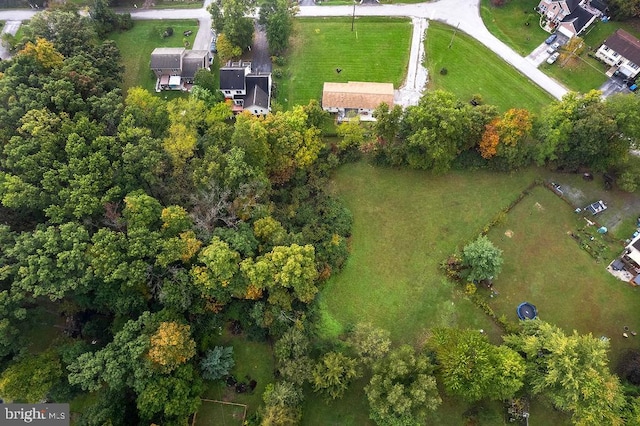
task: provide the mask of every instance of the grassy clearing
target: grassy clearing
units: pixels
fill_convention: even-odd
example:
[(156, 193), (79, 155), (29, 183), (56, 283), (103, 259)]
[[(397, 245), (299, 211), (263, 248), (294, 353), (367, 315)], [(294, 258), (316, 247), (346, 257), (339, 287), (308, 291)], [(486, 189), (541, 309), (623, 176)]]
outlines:
[(509, 319), (516, 320), (516, 306), (523, 301), (528, 301), (536, 305), (541, 319), (557, 325), (569, 332), (575, 329), (581, 333), (591, 333), (595, 336), (607, 336), (611, 338), (612, 356), (614, 360), (625, 349), (638, 346), (634, 338), (626, 339), (622, 336), (623, 326), (628, 326), (633, 330), (640, 331), (640, 318), (637, 314), (638, 300), (640, 290), (614, 278), (605, 269), (606, 263), (597, 263), (569, 234), (586, 223), (581, 216), (574, 213), (571, 207), (546, 188), (538, 187), (509, 213), (504, 223), (490, 231), (489, 238), (504, 251), (505, 266), (493, 285), (500, 295), (489, 300), (497, 314), (506, 314)]
[(573, 56), (568, 59), (563, 55), (569, 55), (569, 52), (564, 52), (555, 64), (550, 64), (543, 62), (539, 67), (539, 69), (561, 82), (569, 89), (578, 92), (585, 93), (593, 89), (599, 89), (605, 83), (608, 78), (605, 73), (609, 67), (603, 63), (594, 58), (590, 57), (585, 53), (579, 56)]
[(335, 175), (334, 190), (344, 199), (354, 216), (352, 251), (347, 264), (342, 272), (330, 280), (321, 293), (320, 298), (324, 306), (325, 323), (330, 318), (330, 330), (335, 330), (337, 322), (344, 327), (359, 321), (369, 321), (390, 331), (394, 342), (420, 344), (425, 340), (429, 327), (440, 326), (481, 328), (496, 332), (493, 325), (483, 313), (459, 294), (455, 286), (445, 280), (439, 270), (439, 263), (461, 244), (472, 239), (483, 225), (501, 208), (508, 205), (534, 178), (534, 171), (528, 171), (512, 175), (481, 172), (453, 172), (443, 176), (435, 176), (424, 172), (378, 168), (365, 163), (358, 163), (343, 167)]
[[(475, 94), (480, 94), (486, 103), (495, 105), (502, 111), (515, 107), (524, 108), (537, 113), (543, 106), (548, 105), (552, 99), (548, 94), (488, 49), (467, 35), (458, 31), (454, 34), (455, 28), (432, 21), (429, 25), (425, 42), (426, 62), (430, 78), (430, 88), (447, 90), (455, 94), (462, 100), (469, 100)], [(443, 67), (447, 69), (446, 76), (439, 73)], [(453, 40), (452, 47), (448, 47)]]
[(492, 7), (489, 0), (481, 0), (480, 14), (488, 30), (495, 36), (521, 55), (526, 56), (532, 52), (535, 48), (543, 42), (548, 35), (539, 25), (539, 15), (534, 9), (539, 2), (536, 0), (511, 0), (501, 7)]
[[(184, 47), (182, 32), (189, 30), (193, 31), (193, 35), (187, 38), (192, 43), (198, 28), (198, 20), (154, 20), (152, 21), (135, 21), (134, 26), (131, 30), (119, 33), (115, 33), (110, 36), (117, 44), (121, 52), (125, 69), (123, 88), (124, 92), (131, 87), (140, 86), (154, 93), (156, 79), (149, 67), (151, 52), (158, 47)], [(166, 27), (172, 27), (174, 31), (173, 36), (163, 39), (160, 34)], [(168, 96), (166, 92), (162, 96)]]
[[(411, 30), (410, 20), (395, 18), (356, 18), (354, 31), (351, 31), (351, 18), (314, 18), (294, 20), (294, 29), (287, 66), (283, 68), (283, 78), (277, 79), (277, 101), (287, 109), (293, 105), (308, 103), (310, 99), (321, 99), (323, 82), (371, 81), (376, 82), (392, 82), (396, 88), (400, 86), (405, 76), (409, 57)], [(343, 71), (337, 73), (338, 68)]]
[(209, 400), (203, 400), (195, 418), (194, 426), (206, 426), (214, 424), (218, 424), (228, 426), (242, 426), (245, 412), (245, 408), (239, 405), (225, 404)]
[[(262, 403), (262, 395), (267, 384), (275, 381), (274, 374), (274, 362), (271, 347), (266, 343), (254, 342), (225, 334), (217, 344), (227, 346), (231, 345), (234, 349), (235, 366), (232, 371), (232, 375), (239, 381), (248, 382), (246, 375), (257, 381), (257, 386), (253, 393), (236, 394), (234, 389), (228, 387), (220, 381), (208, 383), (202, 398), (207, 399), (238, 403), (247, 405), (247, 415), (254, 413)], [(198, 413), (199, 422), (206, 422), (200, 424), (219, 424), (214, 416), (207, 421), (207, 414)]]

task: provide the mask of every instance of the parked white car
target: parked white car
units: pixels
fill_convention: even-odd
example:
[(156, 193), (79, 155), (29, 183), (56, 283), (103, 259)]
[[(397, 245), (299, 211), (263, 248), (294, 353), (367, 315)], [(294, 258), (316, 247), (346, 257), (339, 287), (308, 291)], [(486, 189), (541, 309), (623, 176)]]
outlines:
[(556, 51), (559, 48), (560, 44), (559, 42), (555, 42), (546, 49), (547, 53), (552, 53)]
[(549, 64), (553, 64), (558, 58), (560, 54), (559, 52), (555, 52), (548, 58), (546, 62)]

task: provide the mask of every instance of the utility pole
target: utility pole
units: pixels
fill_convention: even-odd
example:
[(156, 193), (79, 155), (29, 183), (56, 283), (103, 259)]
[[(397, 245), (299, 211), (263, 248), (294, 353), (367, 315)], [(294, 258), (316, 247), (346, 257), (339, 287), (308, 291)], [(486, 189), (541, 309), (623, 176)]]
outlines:
[(354, 29), (355, 13), (356, 1), (357, 0), (354, 0), (353, 5), (352, 21), (351, 30), (353, 33)]
[(451, 48), (454, 40), (454, 38), (456, 34), (460, 24), (459, 22), (454, 31), (450, 42), (448, 46), (449, 50)]

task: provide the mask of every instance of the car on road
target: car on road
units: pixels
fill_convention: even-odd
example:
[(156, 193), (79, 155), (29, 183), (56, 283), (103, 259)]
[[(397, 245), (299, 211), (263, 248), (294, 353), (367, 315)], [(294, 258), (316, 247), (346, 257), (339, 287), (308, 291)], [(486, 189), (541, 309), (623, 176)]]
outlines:
[(560, 54), (559, 52), (555, 52), (548, 58), (546, 62), (549, 64), (553, 64), (558, 58)]
[(546, 51), (548, 52), (546, 53), (552, 53), (556, 51), (560, 46), (560, 44), (559, 42), (555, 42), (549, 46)]
[(556, 39), (557, 38), (557, 34), (551, 34), (545, 41), (545, 43), (549, 45), (553, 43)]

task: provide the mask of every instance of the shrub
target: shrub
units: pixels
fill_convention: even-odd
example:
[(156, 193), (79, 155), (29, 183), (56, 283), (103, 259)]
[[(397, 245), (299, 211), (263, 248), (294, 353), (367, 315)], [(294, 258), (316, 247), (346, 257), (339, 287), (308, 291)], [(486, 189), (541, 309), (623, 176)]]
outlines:
[(445, 67), (444, 67), (440, 69), (440, 74), (443, 75), (447, 75), (448, 71), (449, 70)]
[(283, 66), (286, 64), (286, 60), (285, 57), (281, 56), (274, 56), (271, 58), (273, 63), (278, 66)]
[(173, 29), (172, 27), (168, 27), (161, 32), (161, 36), (162, 38), (166, 38), (172, 36), (173, 34)]

